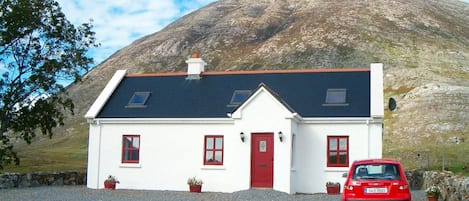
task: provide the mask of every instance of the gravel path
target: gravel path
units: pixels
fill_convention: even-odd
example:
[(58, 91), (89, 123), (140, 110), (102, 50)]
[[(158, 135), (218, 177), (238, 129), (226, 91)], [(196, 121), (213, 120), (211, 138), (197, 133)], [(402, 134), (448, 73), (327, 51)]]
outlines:
[[(62, 186), (58, 187), (42, 187), (11, 189), (4, 189), (0, 190), (0, 201), (119, 201), (117, 200), (126, 201), (203, 201), (207, 200), (222, 201), (300, 201), (304, 200), (331, 201), (340, 201), (340, 195), (315, 194), (311, 195), (291, 195), (271, 190), (249, 190), (232, 193), (213, 193), (209, 192), (197, 193), (170, 191), (153, 191), (131, 190), (97, 190), (89, 189), (84, 186)], [(423, 191), (413, 191), (413, 201), (425, 201), (426, 199)]]

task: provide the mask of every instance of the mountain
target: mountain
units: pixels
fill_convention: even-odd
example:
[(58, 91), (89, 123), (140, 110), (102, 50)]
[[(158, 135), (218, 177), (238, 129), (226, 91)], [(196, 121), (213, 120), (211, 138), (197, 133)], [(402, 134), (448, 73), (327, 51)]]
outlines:
[(457, 153), (469, 153), (465, 139), (469, 130), (469, 4), (454, 0), (292, 0), (220, 0), (179, 19), (162, 30), (139, 39), (118, 51), (84, 76), (83, 82), (71, 85), (67, 90), (76, 103), (76, 115), (67, 119), (68, 126), (61, 130), (55, 138), (59, 139), (80, 137), (86, 144), (87, 126), (84, 114), (115, 71), (119, 69), (127, 69), (132, 73), (186, 71), (185, 60), (194, 52), (198, 52), (208, 64), (205, 71), (226, 71), (239, 70), (368, 67), (371, 62), (385, 63), (385, 100), (392, 98), (398, 103), (394, 111), (385, 109), (384, 156), (402, 159), (410, 167), (415, 167), (418, 153), (434, 165), (442, 155), (457, 160), (469, 161), (469, 154), (459, 157)]

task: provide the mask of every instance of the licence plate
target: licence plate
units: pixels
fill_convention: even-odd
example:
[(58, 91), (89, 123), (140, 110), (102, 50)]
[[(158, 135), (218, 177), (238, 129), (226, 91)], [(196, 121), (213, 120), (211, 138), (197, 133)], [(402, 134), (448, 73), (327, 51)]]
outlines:
[(365, 193), (373, 194), (376, 193), (387, 193), (387, 188), (365, 188)]

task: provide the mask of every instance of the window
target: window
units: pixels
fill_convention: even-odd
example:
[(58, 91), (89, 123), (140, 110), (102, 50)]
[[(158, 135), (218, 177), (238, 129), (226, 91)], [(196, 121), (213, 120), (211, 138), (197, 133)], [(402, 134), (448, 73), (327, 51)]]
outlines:
[(149, 92), (135, 92), (131, 98), (126, 106), (127, 107), (146, 107), (146, 103), (151, 93)]
[(327, 166), (330, 167), (348, 167), (349, 160), (349, 156), (348, 152), (349, 148), (348, 141), (348, 136), (328, 136), (327, 140), (328, 140), (327, 148), (328, 146), (327, 154)]
[(125, 135), (123, 136), (122, 155), (122, 163), (139, 163), (140, 137), (139, 135)]
[(354, 167), (353, 174), (353, 179), (356, 180), (362, 179), (363, 180), (369, 180), (367, 179), (374, 180), (378, 179), (383, 180), (400, 180), (400, 175), (399, 166), (395, 164), (385, 163), (375, 163), (371, 164), (361, 164)]
[(247, 99), (251, 93), (251, 90), (235, 90), (233, 93), (230, 103), (228, 106), (237, 106), (239, 105)]
[(325, 105), (338, 105), (345, 106), (349, 105), (346, 103), (346, 89), (328, 89), (326, 95)]
[(205, 136), (205, 140), (204, 161), (204, 165), (223, 165), (223, 136)]

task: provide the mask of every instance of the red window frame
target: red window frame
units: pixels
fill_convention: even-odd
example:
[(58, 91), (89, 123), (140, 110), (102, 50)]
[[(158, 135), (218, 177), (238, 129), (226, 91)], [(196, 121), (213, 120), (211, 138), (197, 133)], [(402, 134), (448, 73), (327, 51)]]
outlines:
[[(140, 155), (140, 144), (141, 140), (140, 135), (123, 135), (122, 142), (122, 163), (139, 163)], [(137, 138), (138, 138), (138, 146), (136, 147), (132, 146)], [(126, 147), (126, 139), (129, 138), (130, 138), (130, 142), (127, 144), (131, 146)], [(136, 158), (135, 155), (135, 151), (136, 153)], [(128, 155), (125, 154), (128, 153)], [(128, 157), (128, 158), (126, 157), (127, 155)]]
[[(327, 139), (327, 166), (330, 167), (348, 167), (349, 165), (349, 137), (347, 136), (328, 136)], [(346, 140), (346, 148), (341, 150), (340, 146), (340, 142), (341, 138)], [(336, 143), (336, 149), (331, 149), (330, 143), (332, 139), (333, 142), (335, 139)], [(341, 161), (341, 154), (345, 154), (345, 161), (343, 164)], [(333, 158), (337, 159), (334, 162)]]
[[(204, 165), (223, 165), (224, 155), (224, 136), (218, 135), (211, 135), (209, 136), (205, 136), (204, 141), (204, 155), (203, 162), (204, 160)], [(216, 152), (221, 152), (221, 161), (217, 161), (216, 158)], [(216, 141), (217, 143), (217, 139), (221, 139), (221, 148), (217, 146)], [(208, 140), (211, 139), (213, 140), (212, 147), (206, 147), (209, 146), (208, 141)]]

